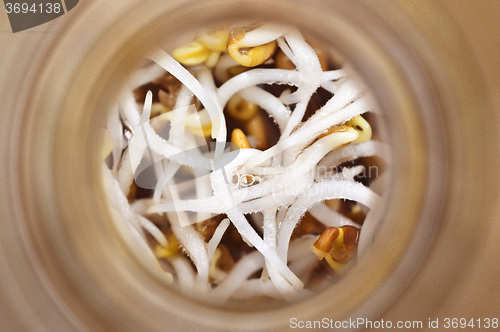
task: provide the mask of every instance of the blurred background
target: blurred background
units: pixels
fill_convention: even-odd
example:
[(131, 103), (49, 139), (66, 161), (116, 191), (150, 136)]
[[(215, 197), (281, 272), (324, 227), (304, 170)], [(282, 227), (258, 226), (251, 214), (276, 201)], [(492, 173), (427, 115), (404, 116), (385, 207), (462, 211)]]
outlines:
[[(61, 215), (78, 218), (89, 213), (81, 202), (82, 209), (58, 206), (58, 198), (52, 196), (57, 186), (50, 178), (43, 178), (39, 173), (46, 165), (31, 162), (35, 160), (56, 160), (58, 156), (46, 155), (31, 159), (27, 150), (35, 139), (40, 146), (53, 144), (44, 132), (58, 129), (46, 118), (36, 118), (37, 105), (32, 105), (34, 91), (52, 91), (63, 96), (74, 79), (73, 74), (51, 63), (50, 72), (61, 81), (47, 81), (46, 64), (52, 60), (48, 53), (58, 59), (64, 56), (85, 63), (79, 50), (97, 40), (106, 29), (108, 40), (123, 38), (117, 29), (105, 25), (119, 17), (132, 21), (141, 17), (134, 1), (109, 1), (103, 2), (81, 1), (74, 9), (56, 20), (22, 32), (12, 33), (6, 11), (0, 7), (0, 188), (0, 321), (0, 331), (49, 331), (133, 329), (144, 324), (145, 330), (154, 330), (159, 326), (143, 317), (135, 317), (130, 302), (102, 293), (93, 294), (91, 300), (75, 304), (78, 294), (75, 289), (92, 292), (100, 277), (79, 279), (79, 263), (60, 273), (56, 261), (74, 258), (54, 257), (44, 245), (45, 238), (54, 251), (63, 249), (67, 233), (53, 229), (45, 220), (60, 218), (60, 214), (45, 211), (43, 206), (31, 204), (31, 190), (44, 197), (44, 203), (62, 211)], [(434, 242), (421, 254), (426, 256), (417, 272), (407, 279), (402, 289), (398, 288), (379, 310), (371, 311), (361, 304), (354, 305), (354, 315), (370, 314), (373, 319), (397, 320), (420, 320), (452, 318), (500, 318), (500, 242), (497, 237), (500, 233), (500, 178), (494, 170), (500, 163), (500, 34), (500, 2), (495, 0), (473, 1), (438, 0), (431, 4), (403, 1), (394, 6), (411, 17), (422, 30), (422, 36), (434, 36), (442, 42), (441, 57), (445, 56), (450, 67), (459, 70), (464, 57), (468, 61), (461, 77), (473, 76), (460, 82), (461, 89), (467, 90), (467, 84), (481, 83), (481, 92), (455, 96), (466, 106), (480, 99), (484, 109), (456, 109), (465, 114), (459, 126), (465, 137), (475, 137), (474, 145), (458, 140), (445, 143), (466, 154), (470, 152), (470, 173), (463, 175), (464, 185), (457, 184), (452, 194), (468, 204), (441, 207), (448, 218), (437, 220), (439, 236), (428, 240)], [(262, 329), (262, 324), (268, 323), (269, 329), (280, 330), (288, 325), (284, 324), (294, 310), (278, 312), (284, 319), (274, 323), (273, 313), (257, 313), (264, 323), (237, 313), (220, 318), (228, 320), (226, 328), (238, 327), (243, 330)], [(180, 317), (164, 329), (172, 330), (201, 328), (205, 323), (213, 330), (218, 330), (216, 313), (207, 309), (207, 313)], [(376, 13), (375, 7), (388, 8), (392, 6), (390, 1), (362, 1)], [(53, 95), (36, 95), (40, 109), (52, 104)], [(404, 17), (385, 17), (392, 27), (403, 26)], [(86, 287), (73, 285), (60, 275), (71, 275)], [(82, 264), (91, 259), (78, 252)], [(448, 36), (459, 36), (460, 42), (453, 40), (446, 41)], [(334, 312), (336, 308), (322, 308), (322, 313)], [(462, 215), (464, 220), (450, 221), (456, 215)], [(88, 77), (94, 80), (98, 73), (89, 73)], [(48, 47), (62, 45), (56, 52)], [(190, 307), (189, 303), (180, 302), (179, 306)], [(152, 309), (150, 319), (157, 309)], [(381, 9), (378, 14), (384, 17)]]

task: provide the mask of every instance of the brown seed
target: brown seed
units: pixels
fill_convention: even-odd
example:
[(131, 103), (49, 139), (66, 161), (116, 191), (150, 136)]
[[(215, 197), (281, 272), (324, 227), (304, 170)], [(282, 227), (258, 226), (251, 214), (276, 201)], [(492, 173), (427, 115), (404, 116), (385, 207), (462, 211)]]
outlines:
[(276, 66), (281, 69), (290, 70), (292, 70), (296, 68), (292, 61), (287, 57), (281, 49), (276, 52), (275, 57)]
[(313, 252), (317, 255), (319, 260), (320, 260), (327, 256), (330, 252), (332, 248), (333, 243), (337, 238), (339, 234), (339, 230), (335, 227), (329, 227), (325, 229), (318, 239), (313, 245)]
[(336, 240), (333, 245), (330, 253), (333, 260), (340, 263), (346, 263), (356, 254), (357, 250), (357, 243), (359, 235), (359, 229), (353, 226), (346, 226), (341, 226), (341, 235)]
[(220, 223), (226, 216), (223, 214), (219, 214), (196, 224), (197, 229), (200, 234), (204, 238), (206, 242), (210, 241), (210, 240), (215, 232), (216, 229)]

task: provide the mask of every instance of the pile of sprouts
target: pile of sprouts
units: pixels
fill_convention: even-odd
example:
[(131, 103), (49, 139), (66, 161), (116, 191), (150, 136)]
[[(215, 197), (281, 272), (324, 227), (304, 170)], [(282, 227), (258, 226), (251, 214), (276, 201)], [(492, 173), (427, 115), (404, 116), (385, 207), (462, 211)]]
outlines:
[(236, 26), (200, 33), (195, 39), (168, 52), (159, 48), (147, 56), (149, 63), (135, 72), (107, 123), (107, 137), (104, 147), (104, 172), (115, 204), (121, 215), (120, 225), (131, 230), (137, 243), (157, 262), (167, 280), (186, 292), (201, 295), (218, 302), (264, 298), (277, 298), (292, 301), (308, 296), (341, 278), (352, 264), (369, 246), (376, 222), (369, 212), (381, 199), (383, 178), (387, 175), (387, 147), (377, 139), (373, 105), (361, 85), (355, 81), (337, 54), (310, 38), (305, 38), (296, 28), (267, 23), (247, 26)]

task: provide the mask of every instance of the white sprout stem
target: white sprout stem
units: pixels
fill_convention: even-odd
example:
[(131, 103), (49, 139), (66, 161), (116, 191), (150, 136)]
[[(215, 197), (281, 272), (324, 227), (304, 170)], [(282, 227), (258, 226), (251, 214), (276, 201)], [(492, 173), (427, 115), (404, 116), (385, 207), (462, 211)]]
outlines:
[(357, 223), (337, 212), (331, 209), (324, 203), (320, 203), (312, 207), (308, 211), (312, 216), (320, 222), (327, 227), (339, 227), (348, 225), (353, 226), (360, 228), (362, 226)]
[(264, 240), (272, 249), (276, 249), (276, 238), (277, 234), (276, 215), (276, 210), (270, 209), (272, 210), (264, 210), (263, 213), (263, 234)]
[(275, 120), (279, 127), (282, 133), (285, 128), (286, 124), (291, 113), (289, 109), (276, 97), (270, 93), (260, 88), (252, 86), (244, 89), (239, 92), (239, 95), (248, 102), (256, 104), (263, 109)]
[(216, 196), (207, 197), (189, 200), (182, 200), (174, 202), (172, 201), (167, 201), (163, 203), (157, 204), (151, 206), (147, 209), (147, 213), (160, 213), (176, 211), (188, 211), (202, 213), (218, 213), (226, 207)]
[(296, 66), (297, 66), (297, 61), (294, 54), (285, 40), (284, 37), (281, 37), (277, 39), (278, 48), (279, 47), (290, 61)]
[(261, 84), (286, 84), (298, 86), (300, 84), (301, 78), (300, 74), (294, 70), (272, 69), (254, 69), (242, 73), (228, 80), (218, 89), (218, 93), (220, 104), (223, 107), (233, 95), (243, 89)]
[[(285, 171), (283, 176), (276, 177), (251, 187), (236, 190), (232, 193), (233, 201), (243, 213), (257, 212), (266, 209), (276, 208), (282, 205), (281, 200), (285, 201), (289, 197), (293, 197), (300, 194), (311, 185), (314, 178), (312, 173), (307, 176), (301, 173), (292, 173), (296, 176), (302, 176), (301, 181), (290, 181), (289, 175)], [(228, 201), (216, 196), (172, 202), (166, 202), (152, 206), (146, 211), (149, 213), (160, 213), (172, 211), (187, 211), (209, 213), (225, 213), (231, 206)], [(297, 171), (308, 173), (307, 167), (302, 167), (302, 169), (297, 169)]]
[(117, 171), (117, 179), (122, 191), (127, 195), (128, 195), (131, 186), (134, 180), (134, 171), (131, 166), (130, 159), (130, 147), (124, 151), (119, 163)]
[[(344, 83), (341, 88), (324, 106), (308, 119), (308, 121), (302, 125), (302, 130), (306, 129), (314, 124), (324, 122), (324, 118), (328, 115), (340, 110), (350, 103), (354, 102), (359, 95), (359, 93), (352, 85)], [(308, 139), (304, 139), (298, 144), (287, 149), (284, 162), (289, 164), (297, 154), (309, 144), (316, 135), (311, 135)], [(279, 140), (284, 140), (288, 137), (284, 136)]]
[[(156, 205), (160, 202), (162, 194), (167, 184), (180, 168), (180, 164), (176, 163), (172, 161), (168, 162), (164, 160), (162, 162), (165, 169), (164, 171), (158, 179), (154, 189), (153, 196), (153, 201)], [(166, 162), (167, 166), (165, 166)]]
[(248, 241), (265, 257), (269, 260), (272, 265), (297, 289), (303, 289), (303, 283), (291, 272), (286, 263), (280, 260), (278, 256), (258, 235), (248, 222), (242, 213), (235, 208), (231, 208), (227, 213), (228, 217), (235, 226), (239, 233), (245, 236)]
[(185, 120), (188, 114), (188, 104), (192, 98), (192, 94), (186, 86), (182, 86), (178, 94), (177, 100), (174, 109), (170, 112), (172, 112), (173, 116), (171, 120), (171, 125), (169, 133), (169, 137), (168, 141), (172, 143), (174, 146), (181, 147), (182, 145), (182, 138), (185, 131)]
[(212, 259), (217, 247), (221, 241), (224, 234), (228, 227), (230, 223), (229, 219), (225, 217), (217, 227), (212, 237), (208, 243), (207, 245), (207, 249), (208, 257), (209, 261), (212, 261)]
[[(352, 179), (363, 167), (344, 168), (342, 173), (331, 172), (323, 176), (315, 176), (314, 167), (319, 166), (332, 166), (364, 156), (387, 156), (387, 146), (373, 141), (332, 150), (341, 146), (351, 139), (338, 133), (319, 138), (327, 130), (371, 109), (363, 93), (342, 70), (322, 71), (318, 56), (297, 30), (290, 30), (278, 25), (266, 24), (245, 34), (239, 44), (243, 47), (252, 47), (276, 40), (279, 47), (295, 65), (295, 70), (261, 68), (248, 70), (229, 79), (228, 68), (239, 65), (228, 55), (221, 56), (213, 70), (202, 66), (195, 67), (196, 79), (190, 72), (163, 50), (157, 49), (149, 58), (156, 63), (135, 72), (129, 86), (138, 87), (155, 79), (167, 71), (182, 83), (173, 112), (161, 115), (162, 120), (171, 120), (168, 141), (157, 134), (149, 122), (152, 100), (151, 90), (147, 94), (142, 115), (131, 93), (121, 96), (118, 111), (108, 122), (122, 122), (132, 130), (132, 137), (127, 143), (123, 138), (121, 125), (108, 124), (114, 143), (112, 169), (115, 173), (114, 191), (118, 192), (115, 204), (124, 217), (125, 224), (143, 241), (139, 245), (147, 247), (145, 232), (149, 233), (162, 247), (169, 245), (165, 236), (154, 223), (143, 216), (149, 213), (166, 213), (174, 234), (189, 258), (174, 256), (168, 257), (183, 290), (195, 289), (212, 294), (217, 302), (232, 298), (248, 298), (259, 294), (293, 300), (309, 292), (302, 289), (317, 262), (310, 248), (316, 237), (307, 237), (290, 242), (292, 232), (306, 211), (326, 226), (359, 225), (326, 206), (323, 201), (329, 199), (346, 199), (358, 202), (367, 215), (360, 234), (358, 256), (368, 251), (378, 221), (371, 209), (381, 199), (373, 190)], [(281, 135), (277, 144), (264, 151), (245, 149), (235, 158), (223, 153), (227, 132), (223, 108), (231, 97), (237, 93), (244, 99), (263, 108), (280, 128)], [(228, 273), (210, 271), (214, 254), (231, 222), (246, 243), (258, 250), (241, 258)], [(126, 197), (138, 168), (143, 166), (142, 160), (152, 162), (158, 179), (152, 199), (137, 200), (133, 210)], [(195, 143), (204, 144), (204, 137), (197, 137), (189, 132), (195, 127), (194, 122), (202, 127), (212, 125), (211, 137), (217, 141), (214, 161), (201, 152)], [(207, 244), (191, 223), (209, 218), (212, 213), (228, 215), (217, 227)], [(320, 86), (334, 95), (306, 121), (302, 122), (310, 99)], [(285, 84), (299, 88), (294, 92), (285, 92), (278, 98), (257, 85)], [(195, 180), (176, 184), (174, 176), (182, 165), (191, 166)], [(234, 174), (254, 176), (259, 180), (250, 186), (230, 185), (228, 179)], [(244, 214), (262, 213), (263, 238), (259, 236)], [(187, 107), (195, 95), (205, 108), (191, 114)], [(271, 280), (247, 280), (252, 274), (263, 268)], [(222, 281), (213, 291), (209, 291), (209, 276)], [(194, 195), (195, 199), (180, 199), (180, 195)], [(197, 212), (196, 217), (189, 218), (187, 211)], [(213, 77), (223, 84), (217, 89)], [(372, 188), (378, 190), (379, 183), (375, 181)], [(154, 161), (163, 158), (161, 165)], [(194, 262), (195, 272), (188, 259)]]
[(148, 246), (140, 224), (118, 183), (107, 166), (103, 164), (103, 180), (108, 191), (109, 206), (113, 208), (117, 214), (121, 218), (116, 218), (115, 220), (118, 224), (120, 229), (127, 240), (134, 245), (134, 249), (137, 249), (137, 252), (144, 261), (151, 264), (151, 266), (157, 265), (157, 261), (156, 258)]
[[(156, 51), (151, 54), (150, 59), (158, 64), (170, 73), (190, 89), (205, 107), (209, 114), (212, 124), (212, 138), (216, 139), (217, 142), (225, 142), (227, 137), (226, 126), (224, 119), (222, 106), (225, 104), (220, 105), (216, 99), (215, 101), (211, 94), (205, 90), (198, 80), (192, 76), (187, 69), (186, 69), (167, 53), (163, 50), (158, 48)], [(222, 152), (217, 151), (220, 144), (216, 144), (216, 155), (218, 155)]]
[[(276, 177), (254, 186), (238, 190), (232, 193), (233, 197), (233, 202), (246, 213), (252, 212), (243, 206), (250, 204), (252, 205), (264, 204), (262, 209), (255, 210), (260, 211), (270, 204), (270, 208), (275, 206), (279, 206), (279, 201), (286, 196), (291, 196), (299, 194), (313, 181), (313, 177), (304, 177), (300, 182), (289, 181), (288, 176), (286, 175), (281, 177)], [(149, 213), (161, 213), (171, 211), (185, 211), (215, 213), (224, 213), (232, 206), (228, 201), (216, 196), (210, 196), (210, 197), (172, 202), (166, 202), (152, 206), (146, 211)], [(256, 198), (263, 198), (265, 201), (257, 201)], [(247, 200), (249, 203), (242, 203), (243, 200)]]
[(169, 143), (158, 135), (156, 133), (148, 123), (143, 124), (143, 128), (145, 132), (148, 139), (149, 147), (152, 151), (162, 157), (176, 162), (183, 165), (189, 166), (195, 169), (199, 168), (200, 169), (208, 170), (213, 169), (209, 158), (202, 157), (193, 155), (193, 153), (181, 153), (185, 151)]
[(130, 205), (125, 195), (118, 182), (110, 173), (109, 169), (105, 166), (105, 181), (109, 178), (113, 180), (109, 183), (108, 187), (112, 188), (112, 193), (111, 197), (115, 198), (111, 202), (110, 206), (115, 207), (129, 224), (134, 227), (137, 231), (141, 231), (141, 226), (132, 210)]
[[(376, 218), (376, 214), (371, 211), (369, 211), (366, 215), (362, 230), (359, 235), (358, 252), (358, 257), (362, 257), (370, 248), (373, 241), (373, 237), (375, 236), (375, 232), (379, 225), (382, 221), (381, 218)], [(387, 185), (389, 180), (390, 173), (384, 173), (373, 181), (370, 187), (374, 192), (382, 193)], [(364, 210), (362, 205), (361, 209), (362, 208)]]
[(295, 64), (299, 73), (301, 74), (302, 78), (297, 91), (283, 98), (284, 104), (305, 103), (307, 108), (307, 102), (312, 94), (317, 90), (321, 83), (322, 77), (322, 69), (317, 55), (312, 47), (306, 43), (301, 33), (297, 30), (293, 30), (284, 35), (286, 41), (294, 55), (296, 61)]
[(287, 258), (288, 247), (291, 235), (298, 222), (306, 211), (316, 204), (328, 199), (346, 199), (356, 201), (370, 208), (377, 204), (380, 199), (378, 195), (360, 183), (344, 180), (342, 181), (334, 180), (320, 182), (314, 185), (290, 207), (280, 229), (278, 236), (278, 255), (285, 262)]
[(173, 267), (177, 276), (177, 279), (182, 289), (190, 291), (194, 288), (195, 282), (195, 277), (193, 269), (187, 259), (181, 256), (175, 255), (167, 257), (168, 260)]
[(139, 214), (143, 215), (147, 214), (146, 211), (148, 207), (152, 204), (152, 199), (150, 198), (142, 198), (136, 200), (132, 203), (130, 204), (131, 208), (135, 214)]
[(317, 257), (311, 250), (309, 255), (305, 255), (305, 256), (290, 263), (290, 267), (304, 282), (304, 283), (308, 284), (313, 275), (313, 271), (316, 266), (317, 268), (318, 262)]
[(363, 103), (366, 107), (366, 111), (370, 109), (369, 103), (366, 101), (366, 97), (362, 98), (364, 93), (361, 91), (354, 85), (348, 80), (345, 79), (338, 82), (338, 90), (330, 100), (322, 107), (310, 118), (308, 122), (312, 122), (316, 121), (320, 119), (324, 119), (326, 116), (336, 112), (344, 108), (350, 104), (357, 102), (361, 99)]
[(140, 121), (140, 111), (133, 95), (128, 91), (124, 96), (120, 98), (119, 106), (120, 112), (120, 116), (123, 118), (124, 122), (134, 128), (138, 126)]
[(120, 120), (119, 109), (117, 106), (110, 114), (107, 120), (106, 126), (112, 138), (113, 142), (112, 154), (113, 162), (111, 169), (113, 174), (116, 175), (119, 162), (120, 156), (122, 152), (124, 143), (123, 133), (123, 129), (122, 124)]
[(164, 235), (158, 227), (148, 219), (138, 214), (136, 214), (136, 219), (137, 217), (140, 222), (142, 227), (158, 242), (161, 246), (166, 247), (168, 246), (168, 242)]
[[(283, 133), (280, 138), (280, 141), (285, 139), (289, 137), (293, 130), (297, 128), (297, 126), (301, 123), (308, 105), (310, 99), (312, 95), (310, 93), (305, 101), (300, 101), (296, 106), (286, 125), (286, 127)], [(294, 160), (297, 155), (297, 151), (292, 148), (292, 149), (285, 151), (283, 155), (282, 162), (283, 166), (287, 166), (291, 164)]]
[(291, 132), (301, 123), (303, 118), (309, 102), (312, 95), (312, 93), (308, 93), (305, 99), (297, 103), (294, 109), (289, 118), (284, 131), (280, 138), (282, 140), (283, 140), (290, 136)]
[(360, 232), (358, 243), (358, 249), (357, 256), (362, 257), (368, 252), (372, 244), (376, 229), (377, 229), (380, 222), (381, 222), (381, 218), (377, 218), (377, 215), (371, 210), (366, 216), (364, 221), (363, 226)]
[(215, 300), (222, 302), (227, 301), (238, 289), (248, 277), (263, 267), (264, 263), (264, 256), (259, 252), (255, 251), (243, 257), (236, 263), (227, 276), (218, 287), (214, 289), (211, 293)]
[[(178, 212), (170, 212), (166, 214), (171, 224), (172, 231), (173, 231), (180, 244), (185, 248), (196, 267), (198, 273), (196, 287), (202, 292), (208, 291), (209, 283), (208, 285), (209, 271), (210, 266), (206, 247), (206, 243), (199, 233), (191, 226), (193, 225), (186, 224), (187, 217), (184, 212)], [(176, 188), (174, 184), (171, 186), (167, 186), (164, 191), (165, 196), (174, 200), (179, 200), (179, 195)], [(172, 178), (171, 183), (175, 184)]]
[(154, 80), (164, 74), (164, 70), (156, 64), (151, 64), (139, 69), (133, 73), (128, 85), (131, 91)]
[(228, 217), (240, 234), (246, 238), (259, 252), (268, 259), (273, 266), (277, 268), (280, 273), (297, 289), (303, 289), (303, 283), (291, 272), (286, 263), (282, 262), (274, 251), (262, 239), (251, 226), (245, 216), (239, 211), (227, 186), (228, 182), (224, 172), (222, 170), (218, 170), (212, 173), (212, 187), (216, 196), (230, 202), (231, 208), (226, 213)]
[(385, 160), (390, 160), (390, 151), (389, 146), (381, 142), (371, 140), (364, 143), (358, 144), (352, 144), (346, 147), (331, 152), (323, 158), (320, 162), (318, 166), (323, 167), (321, 166), (331, 167), (335, 166), (347, 161), (354, 160), (361, 157), (375, 156), (379, 156)]
[(243, 300), (253, 298), (260, 296), (265, 296), (275, 298), (281, 298), (280, 294), (272, 282), (263, 282), (259, 279), (252, 279), (250, 280), (244, 281), (234, 294), (233, 298), (239, 300)]
[(319, 121), (315, 121), (314, 123), (306, 122), (290, 136), (272, 147), (264, 151), (259, 155), (247, 162), (245, 166), (248, 168), (254, 168), (277, 154), (294, 145), (303, 144), (304, 141), (316, 136), (330, 127), (348, 120), (355, 116), (367, 111), (367, 105), (363, 103), (362, 98), (334, 113), (326, 116)]
[[(137, 124), (133, 129), (134, 133), (122, 158), (118, 171), (118, 180), (124, 193), (128, 193), (133, 181), (134, 175), (142, 159), (147, 146), (145, 138), (144, 126), (143, 125), (148, 122), (151, 110), (152, 100), (152, 95), (151, 91), (148, 91), (144, 105), (143, 112), (139, 119)], [(138, 133), (141, 129), (142, 134)]]
[(200, 234), (190, 225), (180, 227), (177, 213), (169, 212), (167, 216), (172, 225), (172, 230), (179, 242), (185, 249), (196, 267), (198, 273), (197, 276), (197, 289), (203, 292), (208, 290), (209, 262), (204, 240), (202, 239)]
[[(263, 218), (262, 226), (263, 232), (263, 238), (264, 242), (268, 244), (270, 248), (276, 251), (276, 237), (277, 233), (276, 216), (276, 210), (271, 209), (269, 210), (265, 210), (262, 212)], [(261, 277), (266, 280), (269, 275), (271, 270), (275, 275), (278, 274), (276, 270), (272, 266), (267, 258), (265, 261), (265, 268)]]
[(151, 148), (149, 143), (148, 136), (146, 133), (145, 126), (147, 123), (147, 127), (151, 129), (149, 122), (151, 117), (152, 101), (153, 94), (151, 90), (149, 90), (146, 95), (143, 111), (141, 115), (139, 128), (141, 128), (136, 131), (140, 131), (142, 137), (146, 144), (146, 150), (148, 153), (148, 159), (149, 165), (152, 165), (156, 178), (160, 179), (167, 176), (165, 168), (164, 161), (159, 158), (157, 154), (154, 154)]
[(251, 31), (245, 33), (245, 36), (239, 41), (238, 45), (241, 47), (252, 47), (266, 44), (273, 41), (277, 39), (287, 32), (289, 28), (278, 24), (272, 23), (267, 23)]
[[(239, 204), (243, 199), (249, 200), (268, 195), (272, 193), (276, 194), (282, 190), (288, 189), (287, 192), (291, 195), (290, 188), (296, 188), (300, 190), (292, 194), (298, 194), (302, 189), (300, 185), (305, 182), (299, 183), (287, 181), (289, 176), (298, 177), (303, 176), (312, 170), (323, 157), (327, 153), (333, 149), (345, 143), (346, 139), (349, 139), (349, 133), (339, 132), (322, 138), (301, 154), (293, 164), (286, 169), (282, 169), (282, 176), (277, 176), (267, 182), (263, 182), (252, 187), (246, 188), (233, 193), (234, 200), (235, 204)], [(222, 206), (216, 202), (226, 202), (225, 206), (229, 207), (228, 200), (214, 197), (205, 199), (181, 201), (177, 203), (166, 203), (151, 208), (149, 212), (162, 212), (170, 210), (186, 211), (187, 210), (199, 212), (208, 212), (216, 213)], [(207, 211), (201, 209), (210, 209)], [(255, 205), (255, 202), (250, 203)]]
[(329, 81), (335, 81), (347, 76), (347, 74), (345, 70), (341, 69), (337, 69), (337, 70), (324, 71), (322, 74), (322, 79), (320, 80), (324, 83), (328, 82)]
[(338, 85), (336, 82), (332, 81), (328, 81), (326, 82), (322, 82), (321, 85), (322, 88), (327, 91), (334, 95), (338, 92)]
[[(211, 71), (207, 68), (204, 67), (199, 69), (198, 74), (198, 81), (207, 92), (213, 100), (217, 100), (218, 99), (217, 90)], [(221, 116), (225, 124), (225, 116), (223, 112), (220, 116)]]
[[(170, 112), (174, 115), (171, 120), (171, 125), (169, 133), (169, 142), (174, 146), (182, 148), (184, 144), (183, 135), (185, 132), (185, 122), (188, 112), (188, 106), (193, 96), (192, 92), (184, 85), (183, 85), (178, 93), (174, 109)], [(158, 180), (153, 193), (153, 200), (156, 204), (160, 201), (161, 195), (165, 188), (168, 182), (175, 174), (181, 165), (172, 161), (168, 162), (162, 159), (162, 163), (164, 170)]]
[[(195, 183), (196, 197), (197, 199), (201, 199), (209, 197), (212, 195), (210, 180), (210, 176), (198, 170), (194, 170), (195, 180), (194, 178)], [(198, 212), (196, 218), (196, 222), (200, 222), (207, 219), (211, 217), (211, 212)]]
[(231, 67), (238, 66), (239, 64), (233, 60), (231, 56), (228, 54), (223, 54), (219, 59), (219, 60), (214, 69), (214, 75), (216, 79), (220, 82), (224, 82), (228, 80), (229, 80), (230, 77), (228, 71)]
[[(272, 282), (281, 295), (286, 299), (291, 301), (296, 297), (295, 293), (295, 289), (281, 276), (275, 267), (271, 263), (267, 258), (265, 262), (266, 267)], [(268, 244), (272, 250), (276, 251), (277, 224), (276, 223), (276, 209), (270, 210), (263, 210), (264, 220), (264, 227), (263, 232), (264, 238), (264, 242)]]

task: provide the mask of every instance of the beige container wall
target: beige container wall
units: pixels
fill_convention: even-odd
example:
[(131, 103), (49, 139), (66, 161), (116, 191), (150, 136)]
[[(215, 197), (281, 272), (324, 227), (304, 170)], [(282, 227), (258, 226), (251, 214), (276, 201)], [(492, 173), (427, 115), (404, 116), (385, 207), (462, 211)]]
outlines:
[[(0, 286), (0, 331), (60, 331), (83, 330), (101, 331), (212, 330), (282, 330), (289, 327), (289, 319), (340, 319), (367, 317), (373, 320), (422, 320), (426, 326), (427, 319), (500, 317), (500, 287), (496, 277), (500, 274), (500, 246), (494, 234), (500, 234), (500, 177), (495, 174), (500, 160), (500, 120), (498, 105), (500, 101), (500, 39), (496, 22), (500, 17), (500, 3), (494, 0), (478, 2), (435, 1), (417, 5), (410, 1), (326, 2), (318, 4), (302, 1), (205, 1), (81, 1), (71, 12), (48, 24), (12, 35), (5, 11), (0, 10), (0, 128)], [(292, 305), (282, 303), (247, 306), (239, 304), (219, 307), (187, 298), (166, 286), (160, 274), (127, 245), (128, 232), (120, 235), (111, 219), (120, 217), (109, 205), (102, 185), (96, 147), (100, 138), (97, 130), (116, 99), (121, 83), (140, 61), (143, 52), (164, 39), (166, 47), (188, 28), (194, 29), (218, 21), (249, 16), (293, 22), (349, 55), (355, 68), (367, 82), (385, 113), (396, 156), (392, 195), (378, 212), (386, 220), (376, 239), (373, 252), (359, 262), (349, 279), (306, 301)]]

